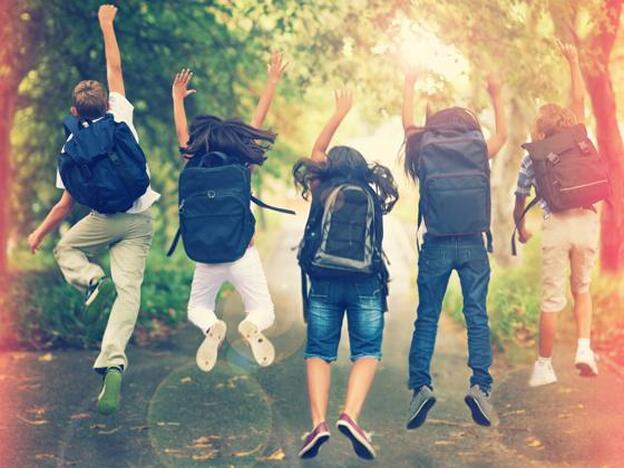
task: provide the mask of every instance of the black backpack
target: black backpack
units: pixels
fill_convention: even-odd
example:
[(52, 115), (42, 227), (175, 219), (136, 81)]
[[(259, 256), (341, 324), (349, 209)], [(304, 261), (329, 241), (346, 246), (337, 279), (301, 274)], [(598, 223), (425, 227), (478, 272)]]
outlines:
[(58, 157), (58, 166), (61, 179), (66, 189), (76, 201), (102, 214), (109, 214), (127, 211), (139, 197), (145, 193), (150, 182), (144, 153), (126, 123), (116, 122), (111, 114), (106, 114), (103, 118), (95, 122), (79, 120), (71, 115), (64, 120), (66, 136), (73, 135), (65, 144), (63, 150)]
[(418, 229), (425, 220), (428, 235), (436, 236), (459, 236), (485, 233), (488, 241), (488, 251), (492, 251), (492, 238), (490, 229), (491, 215), (490, 170), (486, 143), (481, 130), (474, 128), (453, 120), (453, 113), (467, 111), (457, 108), (451, 108), (435, 114), (435, 121), (429, 123), (418, 133), (410, 137), (418, 140), (410, 146), (416, 148), (418, 156), (417, 164), (420, 196), (419, 204)]
[[(523, 213), (522, 217), (541, 200), (545, 201), (551, 211), (555, 213), (576, 208), (585, 208), (592, 209), (595, 203), (609, 198), (611, 191), (607, 164), (602, 158), (589, 138), (584, 125), (580, 124), (560, 131), (550, 137), (540, 141), (522, 144), (522, 147), (528, 151), (534, 169), (536, 180), (536, 196), (528, 205)], [(512, 236), (512, 253), (516, 255), (515, 235), (517, 230), (517, 225)]]
[(320, 185), (316, 188), (302, 240), (299, 245), (298, 260), (302, 275), (302, 291), (304, 307), (304, 318), (307, 318), (308, 302), (308, 293), (307, 276), (329, 278), (342, 276), (346, 273), (367, 275), (372, 274), (378, 275), (384, 286), (384, 299), (387, 294), (388, 271), (386, 267), (382, 248), (383, 234), (383, 215), (379, 197), (367, 183), (348, 179), (333, 179)]
[(180, 174), (179, 183), (179, 217), (180, 225), (167, 255), (172, 256), (181, 235), (187, 256), (197, 262), (212, 264), (231, 262), (241, 258), (247, 249), (255, 231), (255, 219), (251, 209), (251, 201), (259, 206), (294, 215), (294, 211), (269, 206), (251, 195), (251, 175), (248, 167), (220, 152), (212, 152), (202, 156), (196, 156), (189, 161)]

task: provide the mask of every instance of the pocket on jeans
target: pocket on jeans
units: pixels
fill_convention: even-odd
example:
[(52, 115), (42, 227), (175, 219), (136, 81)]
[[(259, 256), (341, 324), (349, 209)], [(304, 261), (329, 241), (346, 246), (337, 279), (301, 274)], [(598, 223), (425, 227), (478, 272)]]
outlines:
[(313, 280), (311, 283), (310, 292), (309, 294), (310, 298), (327, 299), (329, 295), (329, 289), (330, 285), (329, 281), (323, 280)]
[(381, 286), (380, 282), (377, 278), (354, 282), (354, 287), (358, 297), (362, 299), (379, 299), (381, 296)]

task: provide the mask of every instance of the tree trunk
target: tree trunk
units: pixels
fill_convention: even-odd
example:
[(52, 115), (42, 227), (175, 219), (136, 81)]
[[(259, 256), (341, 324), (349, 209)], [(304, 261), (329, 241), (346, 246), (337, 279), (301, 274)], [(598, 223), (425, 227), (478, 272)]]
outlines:
[(16, 90), (1, 84), (0, 89), (0, 115), (4, 116), (0, 121), (0, 277), (4, 276), (7, 272), (8, 268), (8, 243), (10, 223), (10, 219), (9, 215), (11, 194), (10, 186), (11, 182), (10, 169), (10, 134), (15, 110)]
[(614, 273), (621, 271), (624, 266), (624, 149), (621, 135), (617, 123), (615, 98), (608, 66), (607, 64), (601, 73), (586, 73), (585, 79), (591, 99), (593, 110), (596, 120), (596, 135), (599, 149), (601, 154), (608, 162), (613, 192), (610, 202), (604, 204), (601, 223), (601, 265), (603, 271)]

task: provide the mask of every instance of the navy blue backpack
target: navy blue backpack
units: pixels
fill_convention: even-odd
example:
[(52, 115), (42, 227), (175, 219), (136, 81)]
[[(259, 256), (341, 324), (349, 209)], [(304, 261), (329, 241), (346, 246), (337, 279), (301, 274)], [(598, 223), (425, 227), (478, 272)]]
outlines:
[(115, 122), (112, 114), (106, 114), (103, 118), (95, 122), (79, 120), (71, 115), (64, 120), (66, 136), (73, 135), (65, 144), (63, 151), (58, 155), (58, 166), (61, 179), (66, 189), (77, 202), (103, 214), (109, 214), (127, 211), (139, 197), (145, 193), (150, 183), (145, 156), (129, 127), (123, 122)]
[(197, 262), (212, 264), (232, 262), (242, 257), (247, 249), (255, 231), (255, 219), (251, 209), (251, 201), (261, 207), (295, 215), (294, 211), (270, 206), (251, 195), (251, 176), (249, 168), (237, 160), (219, 152), (211, 152), (205, 155), (192, 157), (182, 171), (179, 180), (179, 216), (180, 226), (166, 256), (171, 256), (174, 252), (181, 236), (187, 257)]
[(424, 219), (429, 236), (459, 236), (485, 233), (488, 241), (488, 250), (492, 251), (492, 238), (490, 229), (491, 215), (490, 170), (486, 143), (481, 130), (453, 118), (454, 113), (467, 111), (460, 108), (452, 108), (434, 114), (432, 118), (420, 132), (409, 138), (416, 138), (416, 143), (411, 146), (417, 148), (418, 160), (417, 164), (420, 193), (418, 224), (419, 229)]

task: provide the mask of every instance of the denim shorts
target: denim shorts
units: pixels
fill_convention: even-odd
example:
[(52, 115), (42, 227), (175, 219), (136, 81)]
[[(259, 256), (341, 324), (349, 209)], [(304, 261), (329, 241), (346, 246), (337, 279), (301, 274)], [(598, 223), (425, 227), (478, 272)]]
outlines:
[(344, 278), (321, 279), (311, 279), (311, 285), (305, 358), (320, 358), (327, 362), (336, 361), (343, 319), (346, 311), (352, 361), (366, 357), (380, 360), (382, 339), (384, 324), (384, 311), (381, 282), (376, 276), (363, 279)]

